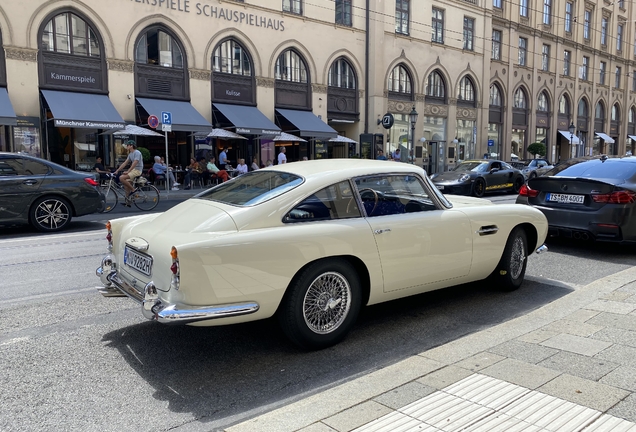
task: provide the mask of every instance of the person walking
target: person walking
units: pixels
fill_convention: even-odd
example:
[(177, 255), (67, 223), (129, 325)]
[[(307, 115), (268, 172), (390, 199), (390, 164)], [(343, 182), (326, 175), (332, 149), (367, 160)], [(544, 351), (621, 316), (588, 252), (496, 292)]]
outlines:
[(278, 163), (279, 165), (284, 164), (287, 162), (287, 158), (285, 154), (286, 153), (286, 149), (285, 147), (281, 147), (280, 152), (278, 155)]
[(126, 160), (115, 172), (116, 175), (130, 164), (130, 168), (122, 174), (119, 178), (126, 192), (126, 199), (124, 205), (130, 208), (131, 204), (131, 195), (134, 189), (132, 185), (132, 181), (141, 175), (141, 169), (143, 169), (143, 157), (141, 153), (137, 148), (136, 141), (130, 140), (125, 144), (129, 153)]

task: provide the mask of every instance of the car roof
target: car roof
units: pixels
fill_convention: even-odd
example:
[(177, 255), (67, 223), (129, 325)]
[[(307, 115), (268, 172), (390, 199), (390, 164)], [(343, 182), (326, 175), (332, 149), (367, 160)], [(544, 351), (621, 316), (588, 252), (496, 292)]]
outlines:
[(322, 160), (298, 161), (264, 168), (261, 170), (271, 170), (275, 171), (286, 172), (304, 177), (308, 180), (327, 177), (332, 181), (338, 178), (344, 179), (354, 177), (391, 172), (396, 173), (411, 173), (416, 172), (424, 176), (425, 172), (421, 167), (411, 164), (399, 162), (378, 160), (356, 159), (324, 159)]

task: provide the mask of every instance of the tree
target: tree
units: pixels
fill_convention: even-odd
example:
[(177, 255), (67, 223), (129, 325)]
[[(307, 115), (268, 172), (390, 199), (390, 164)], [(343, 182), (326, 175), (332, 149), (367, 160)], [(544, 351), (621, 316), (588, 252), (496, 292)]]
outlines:
[(540, 142), (536, 142), (531, 144), (527, 147), (527, 152), (531, 154), (536, 158), (537, 155), (541, 156), (545, 156), (546, 154), (546, 145)]

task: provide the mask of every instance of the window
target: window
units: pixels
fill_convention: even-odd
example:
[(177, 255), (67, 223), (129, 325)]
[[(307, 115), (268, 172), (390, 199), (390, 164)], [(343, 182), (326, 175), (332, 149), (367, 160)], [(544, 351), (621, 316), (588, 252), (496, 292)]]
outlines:
[(356, 89), (356, 78), (352, 66), (344, 59), (342, 58), (335, 61), (332, 65), (329, 72), (328, 82), (328, 86), (351, 89)]
[(411, 79), (410, 75), (404, 66), (398, 64), (391, 72), (388, 79), (388, 91), (408, 94), (412, 94)]
[(502, 0), (493, 0), (493, 7), (501, 9), (502, 7)]
[(355, 183), (367, 216), (371, 217), (437, 210), (422, 183), (417, 176), (409, 175), (379, 175), (360, 179), (356, 179)]
[(101, 51), (99, 41), (96, 34), (85, 21), (78, 16), (70, 12), (66, 12), (56, 16), (47, 23), (42, 33), (41, 46), (42, 50), (47, 51), (93, 57), (100, 57)]
[(299, 15), (302, 14), (302, 7), (301, 0), (283, 0), (283, 11)]
[(497, 85), (491, 85), (490, 89), (489, 104), (489, 105), (494, 106), (502, 106), (501, 94)]
[(603, 103), (599, 101), (596, 106), (595, 113), (595, 119), (603, 119), (605, 118), (604, 107)]
[(473, 51), (474, 31), (475, 20), (471, 18), (465, 17), (464, 16), (463, 39), (463, 49)]
[(606, 64), (606, 62), (602, 61), (600, 62), (599, 73), (599, 82), (601, 85), (605, 85)]
[(571, 51), (565, 50), (564, 49), (563, 68), (563, 75), (568, 76), (570, 76), (571, 64)]
[(589, 57), (585, 56), (584, 55), (582, 63), (580, 67), (579, 78), (583, 80), (588, 80), (589, 62)]
[(624, 0), (619, 0), (618, 3), (619, 8), (624, 9), (625, 9)]
[(409, 35), (409, 0), (396, 0), (396, 9), (395, 13), (396, 25), (396, 33), (405, 34)]
[(601, 21), (601, 28), (600, 41), (603, 46), (607, 45), (607, 35), (608, 19), (604, 16)]
[(361, 213), (354, 195), (349, 181), (344, 181), (337, 184), (330, 186), (319, 191), (304, 200), (296, 206), (283, 218), (283, 222), (290, 223), (334, 220), (361, 217)]
[(622, 23), (617, 26), (617, 30), (616, 49), (618, 51), (622, 51), (623, 28), (623, 27)]
[(175, 39), (167, 33), (159, 29), (155, 28), (147, 31), (139, 40), (137, 44), (136, 57), (136, 63), (148, 64), (174, 68), (184, 68), (184, 62), (181, 48)]
[(427, 77), (426, 88), (426, 96), (435, 98), (440, 99), (445, 99), (445, 83), (441, 75), (438, 71), (434, 71)]
[(588, 107), (587, 103), (585, 99), (580, 99), (578, 106), (577, 116), (580, 117), (585, 117), (585, 119), (588, 115)]
[(280, 55), (277, 60), (275, 66), (275, 79), (280, 80), (301, 83), (308, 83), (308, 76), (305, 63), (298, 53), (291, 50), (287, 50)]
[(559, 105), (558, 109), (560, 114), (564, 115), (569, 116), (570, 112), (570, 106), (568, 97), (565, 94), (560, 97), (559, 101)]
[(549, 71), (550, 53), (550, 46), (546, 44), (543, 44), (542, 51), (542, 70), (545, 71)]
[(522, 66), (526, 66), (527, 54), (527, 42), (528, 42), (526, 38), (519, 37), (518, 60), (518, 64)]
[(0, 159), (0, 177), (5, 176), (11, 176), (26, 175), (26, 172), (24, 168), (23, 161), (21, 158), (11, 157)]
[(351, 0), (335, 0), (335, 20), (336, 24), (348, 26), (352, 26), (352, 7)]
[(492, 47), (491, 58), (494, 60), (501, 60), (502, 33), (501, 31), (497, 30), (493, 30), (492, 33)]
[(621, 87), (621, 78), (622, 68), (618, 66), (617, 66), (615, 70), (615, 88), (620, 89)]
[(270, 171), (259, 171), (250, 172), (242, 175), (229, 182), (225, 182), (214, 188), (200, 194), (198, 198), (234, 205), (244, 206), (255, 205), (267, 201), (283, 194), (302, 184), (304, 180), (300, 177), (293, 174)]
[(620, 120), (620, 110), (617, 104), (616, 104), (612, 106), (611, 113), (611, 121), (615, 122), (619, 122)]
[(443, 44), (444, 42), (444, 11), (436, 8), (432, 8), (432, 42)]
[(527, 108), (527, 105), (525, 93), (520, 87), (515, 93), (514, 95), (513, 106), (514, 108), (525, 109)]
[(564, 19), (565, 30), (568, 34), (572, 32), (572, 17), (573, 5), (570, 1), (566, 4), (565, 21)]
[(549, 110), (548, 98), (545, 93), (546, 92), (542, 92), (539, 94), (538, 101), (537, 110), (540, 111), (544, 112), (548, 112)]
[(591, 15), (591, 11), (587, 9), (584, 13), (584, 18), (583, 35), (584, 39), (589, 40), (590, 38), (590, 31)]
[(233, 40), (227, 40), (218, 45), (213, 54), (213, 71), (216, 73), (224, 73), (237, 75), (252, 76), (251, 62), (247, 53), (240, 44)]
[(520, 0), (519, 5), (519, 13), (521, 17), (523, 17), (527, 18), (528, 16), (528, 0)]
[(632, 75), (632, 91), (636, 92), (636, 70), (633, 70)]
[(546, 25), (551, 25), (551, 16), (552, 0), (543, 0), (543, 24)]
[(474, 105), (475, 99), (475, 91), (473, 83), (471, 79), (467, 75), (461, 79), (459, 87), (458, 101), (469, 102)]

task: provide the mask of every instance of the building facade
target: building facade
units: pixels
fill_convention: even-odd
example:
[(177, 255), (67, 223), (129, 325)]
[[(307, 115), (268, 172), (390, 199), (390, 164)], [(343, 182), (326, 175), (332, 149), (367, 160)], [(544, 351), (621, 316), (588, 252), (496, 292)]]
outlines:
[[(90, 169), (99, 154), (110, 167), (124, 159), (122, 142), (132, 137), (118, 132), (130, 123), (147, 129), (162, 112), (172, 113), (170, 131), (153, 137), (133, 137), (153, 154), (166, 155), (171, 164), (185, 165), (193, 155), (216, 153), (227, 146), (231, 159), (256, 157), (261, 163), (275, 158), (279, 146), (286, 146), (289, 159), (351, 157), (374, 158), (380, 149), (391, 154), (400, 147), (403, 161), (412, 159), (432, 172), (446, 170), (460, 160), (478, 157), (527, 157), (526, 148), (533, 142), (546, 143), (550, 160), (595, 153), (623, 154), (634, 149), (636, 111), (636, 57), (632, 3), (553, 0), (502, 2), (498, 0), (436, 0), (415, 6), (410, 0), (315, 0), (215, 1), (207, 0), (50, 0), (24, 0), (0, 6), (0, 151), (25, 151), (77, 169)], [(230, 130), (243, 136), (244, 140), (222, 140), (208, 136), (213, 128)], [(381, 123), (386, 114), (391, 114), (393, 124), (388, 129)], [(297, 136), (298, 140), (280, 139), (281, 131)], [(336, 138), (340, 135), (354, 139), (358, 145)], [(567, 127), (576, 126), (572, 137)]]

